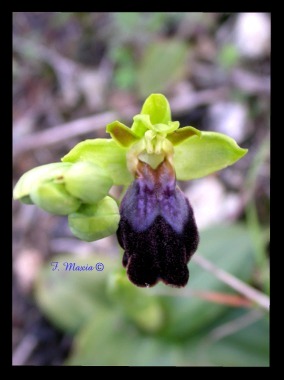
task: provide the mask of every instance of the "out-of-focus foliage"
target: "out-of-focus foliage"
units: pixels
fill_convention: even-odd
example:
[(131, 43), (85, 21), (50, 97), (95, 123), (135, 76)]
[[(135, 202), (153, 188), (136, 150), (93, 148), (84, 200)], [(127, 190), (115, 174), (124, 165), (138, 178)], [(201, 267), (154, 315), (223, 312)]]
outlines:
[(139, 94), (142, 98), (146, 96), (154, 90), (157, 92), (165, 92), (169, 87), (175, 83), (175, 81), (180, 79), (184, 73), (187, 62), (186, 57), (187, 57), (188, 49), (184, 43), (176, 40), (162, 41), (151, 44), (146, 50), (143, 59), (137, 72), (137, 85)]
[[(60, 271), (54, 271), (48, 263), (40, 274), (36, 289), (36, 298), (41, 309), (59, 328), (76, 334), (74, 350), (67, 364), (94, 365), (201, 365), (263, 366), (268, 364), (268, 323), (267, 316), (261, 315), (241, 332), (238, 331), (238, 319), (249, 314), (250, 310), (234, 310), (224, 304), (212, 303), (198, 297), (198, 292), (211, 293), (230, 293), (230, 289), (212, 275), (201, 269), (193, 262), (190, 266), (190, 281), (184, 292), (178, 289), (173, 292), (161, 285), (151, 289), (143, 289), (135, 287), (125, 279), (125, 269), (121, 270), (118, 259), (108, 259), (102, 254), (96, 254), (75, 260), (78, 265), (91, 265), (95, 267), (96, 262), (104, 262), (105, 272), (66, 272), (63, 262), (73, 263), (75, 259), (73, 255), (63, 255), (53, 259), (59, 262)], [(204, 230), (201, 234), (200, 252), (218, 266), (245, 281), (249, 280), (253, 266), (253, 247), (246, 229), (242, 224), (233, 226), (222, 226)], [(226, 321), (230, 321), (237, 329), (228, 332), (228, 336), (218, 339), (214, 338), (214, 332), (217, 328), (226, 330)]]

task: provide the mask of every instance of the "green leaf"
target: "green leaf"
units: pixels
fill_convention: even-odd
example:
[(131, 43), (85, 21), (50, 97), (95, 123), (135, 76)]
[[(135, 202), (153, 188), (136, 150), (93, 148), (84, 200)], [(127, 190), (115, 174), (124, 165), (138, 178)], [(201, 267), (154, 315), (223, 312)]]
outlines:
[(101, 313), (91, 320), (86, 325), (79, 333), (76, 337), (74, 343), (74, 349), (71, 358), (65, 362), (65, 365), (82, 365), (105, 366), (157, 366), (174, 365), (177, 356), (179, 352), (175, 346), (169, 346), (166, 342), (155, 339), (154, 337), (142, 335), (133, 325), (125, 320), (121, 314), (113, 313), (111, 309), (101, 309)]
[(167, 123), (171, 121), (171, 111), (169, 103), (167, 99), (164, 95), (160, 94), (151, 94), (145, 101), (142, 107), (141, 114), (144, 115), (148, 115), (150, 116), (150, 120), (152, 124), (169, 124)]
[(175, 147), (174, 164), (178, 181), (179, 180), (188, 180), (205, 176), (233, 164), (245, 155), (248, 150), (240, 148), (233, 139), (223, 134), (214, 132), (201, 132), (201, 136), (193, 136), (185, 140)]
[(136, 66), (134, 62), (132, 57), (129, 57), (129, 59), (125, 64), (121, 62), (119, 63), (117, 68), (115, 70), (115, 74), (113, 78), (115, 86), (119, 88), (119, 89), (128, 90), (133, 89), (136, 79)]
[(88, 162), (78, 162), (73, 164), (69, 170), (65, 173), (64, 178), (64, 182), (66, 190), (74, 196), (86, 203), (95, 203), (99, 201), (107, 195), (113, 183), (111, 178), (106, 174), (105, 170), (98, 166), (92, 163)]
[(129, 184), (133, 179), (130, 173), (128, 172), (126, 162), (126, 149), (121, 147), (112, 139), (90, 139), (79, 143), (66, 155), (62, 159), (63, 162), (90, 162), (99, 166), (105, 169), (107, 175), (111, 177), (115, 185)]
[[(269, 366), (269, 322), (267, 318), (263, 317), (263, 318), (237, 332), (233, 332), (227, 336), (217, 341), (211, 340), (209, 344), (208, 339), (201, 347), (206, 358), (207, 365), (224, 366), (256, 367), (265, 367)], [(232, 311), (227, 319), (231, 326), (236, 326), (237, 322), (237, 318), (230, 316), (233, 314)], [(219, 321), (218, 328), (222, 327), (222, 321)]]
[[(79, 331), (74, 341), (74, 348), (70, 358), (66, 361), (64, 365), (127, 366), (244, 366), (269, 366), (269, 330), (268, 323), (264, 318), (253, 324), (216, 342), (208, 337), (211, 331), (222, 324), (222, 320), (216, 321), (212, 329), (206, 326), (193, 337), (182, 343), (173, 342), (154, 335), (145, 335), (138, 330), (119, 313), (113, 313), (113, 310), (103, 307), (96, 313), (94, 318), (90, 318), (83, 328)], [(234, 319), (234, 311), (226, 314), (232, 323)]]
[[(253, 248), (250, 236), (245, 226), (241, 225), (224, 226), (220, 225), (200, 232), (200, 244), (198, 250), (195, 255), (201, 255), (211, 261), (217, 266), (246, 282), (250, 279), (253, 267)], [(218, 304), (209, 302), (197, 297), (187, 297), (181, 296), (178, 289), (172, 296), (165, 297), (164, 301), (168, 311), (169, 323), (164, 332), (165, 336), (181, 340), (186, 338), (214, 321), (228, 310), (227, 305)], [(231, 288), (222, 282), (210, 273), (201, 268), (194, 262), (189, 261), (189, 267), (190, 275), (188, 284), (184, 291), (199, 291), (232, 293)]]
[(71, 213), (76, 211), (81, 205), (81, 201), (77, 198), (71, 195), (67, 192), (63, 183), (55, 183), (51, 181), (46, 181), (35, 184), (32, 189), (30, 196), (33, 203), (47, 212), (57, 215), (67, 215)]
[(159, 331), (165, 322), (163, 310), (157, 296), (150, 296), (140, 288), (133, 286), (133, 285), (125, 274), (125, 270), (121, 268), (119, 271), (111, 275), (108, 285), (108, 294), (110, 299), (113, 303), (120, 310), (144, 331), (153, 332)]
[[(53, 271), (49, 262), (40, 273), (35, 288), (37, 303), (44, 314), (57, 326), (65, 331), (76, 332), (72, 353), (64, 365), (125, 366), (251, 366), (268, 366), (269, 326), (265, 318), (237, 332), (216, 341), (209, 334), (228, 322), (234, 323), (235, 319), (248, 311), (241, 308), (233, 309), (223, 305), (218, 305), (193, 297), (184, 297), (181, 289), (171, 289), (163, 285), (144, 289), (135, 287), (124, 278), (120, 259), (102, 255), (93, 255), (82, 257), (71, 255), (58, 256), (51, 261), (66, 262), (74, 262), (78, 265), (93, 265), (97, 262), (103, 263), (105, 267), (103, 272), (79, 272)], [(199, 253), (206, 257), (217, 265), (245, 281), (251, 278), (253, 258), (251, 243), (245, 226), (241, 225), (213, 227), (201, 233), (201, 241)], [(188, 290), (232, 292), (230, 288), (194, 263), (190, 262), (190, 277)], [(168, 291), (176, 291), (172, 296), (158, 295)], [(164, 329), (160, 331), (159, 313), (161, 313)]]
[(13, 191), (13, 195), (14, 199), (18, 199), (24, 203), (33, 203), (30, 198), (30, 194), (33, 187), (38, 183), (45, 180), (52, 180), (57, 178), (63, 176), (66, 171), (73, 165), (69, 163), (65, 163), (60, 162), (56, 163), (52, 163), (36, 167), (28, 171), (21, 176), (16, 185)]
[(149, 44), (142, 58), (140, 66), (137, 71), (137, 82), (139, 95), (143, 98), (154, 92), (166, 92), (169, 87), (178, 81), (184, 74), (187, 63), (188, 46), (184, 42), (177, 40), (168, 40), (164, 41), (160, 41)]
[(139, 137), (137, 137), (133, 131), (125, 125), (119, 122), (120, 121), (115, 121), (109, 124), (108, 124), (106, 128), (106, 132), (110, 133), (111, 137), (121, 146), (126, 148), (138, 141)]
[[(101, 308), (108, 304), (105, 289), (106, 278), (117, 268), (118, 263), (107, 255), (99, 253), (93, 253), (92, 255), (82, 256), (78, 255), (64, 254), (56, 256), (50, 259), (39, 272), (35, 286), (35, 296), (37, 304), (45, 316), (57, 327), (66, 332), (74, 332), (85, 323), (89, 320), (97, 317), (100, 313)], [(95, 267), (98, 262), (104, 263), (104, 271), (96, 271), (96, 269), (89, 271), (66, 271), (63, 263), (74, 263), (80, 266), (86, 265)], [(56, 264), (51, 265), (51, 262), (57, 262), (59, 267), (52, 271)]]
[(240, 60), (240, 55), (236, 46), (232, 44), (226, 44), (224, 45), (223, 45), (219, 52), (217, 56), (218, 61), (221, 67), (222, 66), (226, 69), (231, 69), (235, 66), (237, 65)]
[(68, 218), (69, 227), (71, 231), (76, 237), (80, 239), (88, 242), (98, 240), (115, 233), (117, 229), (120, 218), (119, 211), (118, 207), (115, 201), (107, 196), (96, 204), (92, 205), (83, 204), (77, 211), (69, 215)]

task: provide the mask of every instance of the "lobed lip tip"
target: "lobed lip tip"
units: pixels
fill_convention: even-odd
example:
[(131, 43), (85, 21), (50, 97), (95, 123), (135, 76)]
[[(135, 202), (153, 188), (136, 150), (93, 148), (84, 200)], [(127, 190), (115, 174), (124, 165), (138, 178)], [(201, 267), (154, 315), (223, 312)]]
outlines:
[(172, 227), (163, 216), (159, 215), (154, 219), (144, 231), (138, 231), (130, 220), (132, 216), (123, 215), (120, 220), (117, 232), (118, 240), (125, 251), (122, 261), (123, 265), (127, 270), (128, 277), (131, 282), (137, 286), (142, 287), (151, 287), (155, 285), (160, 281), (167, 285), (175, 287), (183, 287), (188, 283), (189, 273), (187, 264), (197, 248), (199, 240), (199, 236), (193, 213), (189, 213), (182, 232), (178, 234)]

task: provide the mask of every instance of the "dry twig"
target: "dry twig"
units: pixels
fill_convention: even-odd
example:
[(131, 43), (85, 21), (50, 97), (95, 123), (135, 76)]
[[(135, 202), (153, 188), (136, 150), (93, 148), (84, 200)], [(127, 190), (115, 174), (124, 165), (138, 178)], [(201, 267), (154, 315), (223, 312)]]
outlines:
[(269, 310), (270, 300), (268, 296), (253, 288), (237, 278), (223, 270), (219, 268), (209, 261), (200, 255), (195, 255), (192, 260), (201, 267), (211, 273), (220, 280), (258, 305), (267, 310)]
[[(133, 116), (139, 112), (139, 107), (128, 106), (126, 109), (119, 112), (106, 112), (83, 118), (56, 126), (40, 132), (33, 133), (29, 135), (20, 137), (21, 139), (14, 141), (14, 147), (13, 152), (15, 157), (25, 152), (32, 150), (50, 146), (60, 143), (76, 136), (80, 136), (91, 133), (95, 130), (104, 128), (109, 123), (115, 120), (120, 119), (131, 122)], [(81, 68), (78, 64), (43, 45), (18, 37), (14, 36), (13, 41), (14, 49), (21, 52), (26, 50), (33, 51), (35, 58), (41, 60), (49, 62), (59, 72), (60, 76), (72, 75)], [(198, 92), (186, 91), (170, 99), (170, 102), (173, 114), (178, 115), (189, 111), (199, 106), (213, 103), (227, 96), (227, 90), (223, 86), (215, 89), (200, 91)]]

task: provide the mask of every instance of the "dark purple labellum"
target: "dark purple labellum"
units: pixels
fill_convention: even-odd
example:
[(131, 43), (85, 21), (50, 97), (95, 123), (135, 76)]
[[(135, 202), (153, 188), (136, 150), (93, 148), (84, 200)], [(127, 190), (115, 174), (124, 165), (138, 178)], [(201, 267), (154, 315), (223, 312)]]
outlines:
[(146, 163), (139, 161), (137, 169), (137, 177), (127, 191), (122, 201), (120, 208), (121, 217), (117, 234), (118, 240), (121, 246), (125, 250), (122, 263), (127, 269), (128, 278), (136, 285), (142, 287), (155, 285), (160, 280), (167, 284), (177, 287), (185, 286), (188, 282), (189, 274), (187, 264), (197, 248), (199, 241), (199, 236), (192, 207), (183, 193), (176, 185), (175, 173), (173, 167), (166, 159), (154, 170)]

